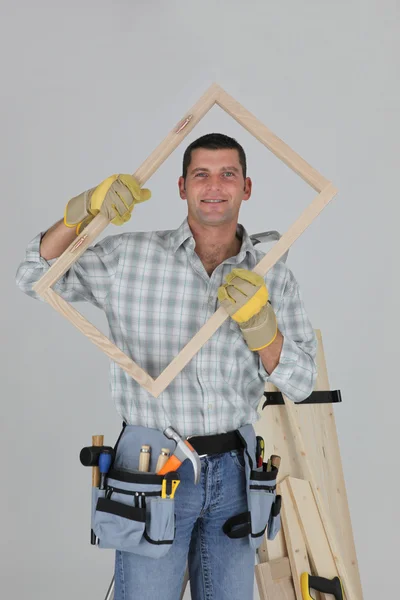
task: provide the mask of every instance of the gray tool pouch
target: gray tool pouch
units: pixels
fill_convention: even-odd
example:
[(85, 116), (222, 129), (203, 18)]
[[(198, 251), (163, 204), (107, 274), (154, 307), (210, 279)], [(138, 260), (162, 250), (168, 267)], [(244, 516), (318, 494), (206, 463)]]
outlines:
[(260, 546), (266, 529), (268, 539), (273, 540), (280, 528), (280, 496), (276, 496), (276, 482), (278, 471), (277, 467), (272, 467), (271, 471), (267, 471), (267, 463), (263, 463), (262, 467), (256, 467), (256, 435), (252, 425), (245, 425), (237, 431), (244, 445), (244, 455), (248, 512), (233, 516), (224, 523), (223, 530), (229, 537), (234, 538), (249, 536), (250, 544), (255, 550)]
[[(121, 550), (156, 558), (164, 556), (172, 545), (175, 535), (175, 519), (174, 508), (175, 502), (173, 498), (162, 498), (161, 493), (163, 477), (154, 472), (161, 448), (169, 448), (172, 455), (176, 445), (174, 441), (166, 438), (161, 431), (127, 424), (117, 444), (115, 460), (107, 476), (105, 489), (93, 488), (92, 497), (92, 528), (98, 539), (98, 547)], [(145, 443), (151, 446), (151, 458), (149, 472), (138, 472), (140, 447)]]

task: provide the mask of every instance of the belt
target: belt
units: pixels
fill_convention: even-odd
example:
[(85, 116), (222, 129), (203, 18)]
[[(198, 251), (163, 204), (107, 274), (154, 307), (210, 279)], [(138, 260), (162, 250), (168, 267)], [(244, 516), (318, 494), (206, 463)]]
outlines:
[(204, 436), (188, 436), (187, 439), (193, 447), (200, 457), (213, 454), (219, 454), (238, 449), (243, 449), (243, 444), (236, 430), (227, 433)]

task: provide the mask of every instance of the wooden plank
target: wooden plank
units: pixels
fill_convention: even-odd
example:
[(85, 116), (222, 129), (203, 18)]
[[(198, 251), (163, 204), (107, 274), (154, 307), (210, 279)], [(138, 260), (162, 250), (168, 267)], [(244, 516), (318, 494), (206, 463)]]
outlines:
[[(288, 477), (286, 481), (291, 494), (304, 538), (311, 564), (313, 574), (330, 579), (340, 575), (330, 547), (315, 499), (310, 483), (304, 480)], [(342, 577), (343, 586), (346, 591), (346, 597), (351, 599), (345, 584)], [(322, 600), (330, 600), (330, 595), (321, 594)]]
[[(299, 406), (293, 405), (297, 422), (300, 427), (309, 461), (312, 466), (313, 472), (331, 524), (335, 532), (339, 551), (347, 568), (347, 572), (357, 599), (363, 598), (348, 503), (335, 421), (334, 410), (340, 410), (340, 405), (321, 404)], [(286, 406), (268, 406), (262, 411), (263, 397), (259, 406), (260, 420), (255, 424), (256, 434), (264, 436), (266, 451), (266, 455), (278, 453), (282, 458), (278, 482), (290, 475), (297, 478), (306, 479), (303, 463), (297, 453), (295, 442), (292, 436)], [(317, 363), (318, 375), (315, 390), (330, 390), (322, 341), (321, 331), (316, 330), (318, 342)], [(277, 391), (273, 385), (267, 383), (266, 388), (272, 391)], [(266, 542), (269, 551), (273, 546), (274, 542)]]
[(288, 558), (282, 558), (272, 561), (261, 563), (255, 567), (255, 574), (259, 592), (260, 600), (296, 600), (292, 577)]
[(281, 529), (277, 534), (274, 540), (268, 540), (266, 536), (263, 537), (263, 540), (257, 552), (258, 556), (260, 562), (266, 562), (280, 558), (285, 557), (288, 555), (284, 536), (282, 527)]
[(318, 509), (319, 514), (336, 566), (346, 590), (349, 600), (357, 600), (357, 595), (349, 575), (346, 563), (342, 556), (337, 539), (336, 531), (332, 526), (330, 518), (320, 491), (320, 487), (315, 475), (313, 467), (304, 441), (304, 437), (296, 415), (294, 404), (284, 396), (284, 399), (292, 435), (296, 448), (297, 455), (302, 464), (302, 468), (307, 482), (311, 487)]
[(302, 595), (300, 583), (300, 577), (303, 572), (311, 573), (310, 566), (308, 559), (306, 546), (296, 511), (286, 478), (279, 484), (279, 491), (282, 496), (282, 502), (281, 517), (288, 553), (294, 586), (297, 600), (302, 600)]

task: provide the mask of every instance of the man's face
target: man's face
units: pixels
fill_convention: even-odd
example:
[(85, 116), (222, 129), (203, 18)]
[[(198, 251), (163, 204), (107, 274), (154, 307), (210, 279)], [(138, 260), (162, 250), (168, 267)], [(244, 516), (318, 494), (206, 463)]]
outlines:
[(249, 199), (251, 192), (251, 178), (244, 179), (241, 165), (239, 161), (239, 155), (236, 149), (223, 149), (213, 150), (198, 148), (192, 152), (190, 164), (187, 171), (186, 182), (181, 176), (178, 183), (181, 199), (187, 200), (189, 221), (204, 225), (219, 225), (237, 221), (240, 207), (243, 200)]

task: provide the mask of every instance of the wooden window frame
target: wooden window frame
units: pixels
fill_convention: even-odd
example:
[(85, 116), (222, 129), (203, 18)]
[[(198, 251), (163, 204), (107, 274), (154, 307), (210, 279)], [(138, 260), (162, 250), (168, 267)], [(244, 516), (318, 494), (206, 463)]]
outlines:
[[(133, 175), (142, 187), (212, 107), (217, 104), (313, 188), (318, 194), (287, 231), (254, 268), (255, 272), (264, 276), (285, 253), (337, 193), (337, 189), (247, 110), (218, 85), (213, 84)], [(155, 380), (123, 352), (58, 294), (51, 288), (96, 239), (110, 222), (99, 213), (33, 287), (34, 291), (69, 321), (155, 398), (157, 398), (229, 316), (221, 306)]]

